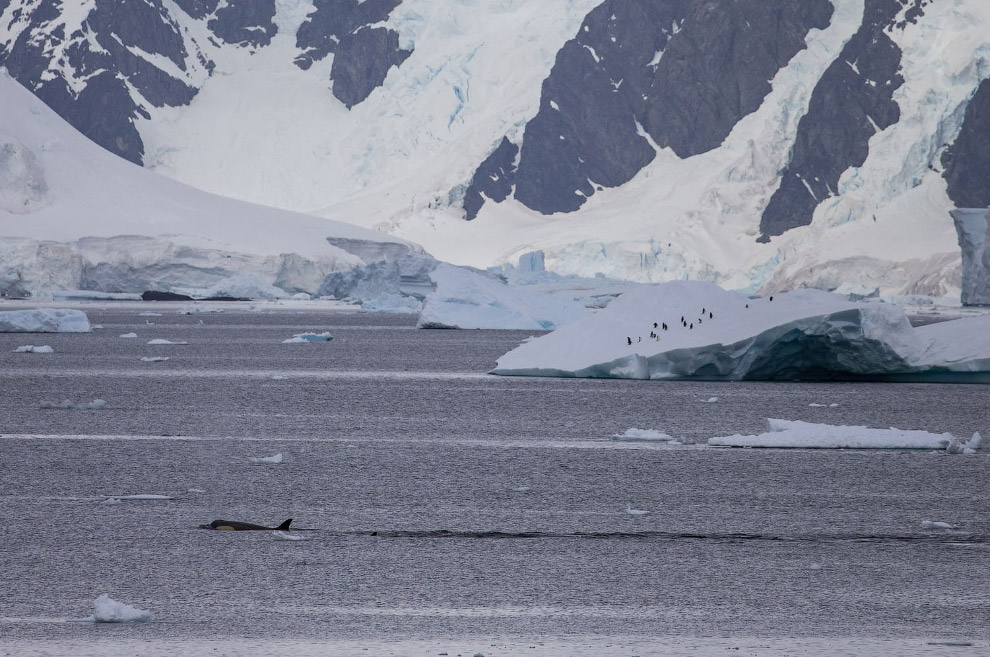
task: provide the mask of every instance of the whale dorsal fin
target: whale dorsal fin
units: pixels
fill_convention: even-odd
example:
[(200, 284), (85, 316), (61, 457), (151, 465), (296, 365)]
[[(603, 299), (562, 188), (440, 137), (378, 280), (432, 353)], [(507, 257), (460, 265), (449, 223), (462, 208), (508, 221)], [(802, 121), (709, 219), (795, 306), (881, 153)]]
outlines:
[(292, 521), (292, 518), (289, 518), (276, 528), (278, 530), (284, 531), (288, 531), (290, 529), (290, 525)]

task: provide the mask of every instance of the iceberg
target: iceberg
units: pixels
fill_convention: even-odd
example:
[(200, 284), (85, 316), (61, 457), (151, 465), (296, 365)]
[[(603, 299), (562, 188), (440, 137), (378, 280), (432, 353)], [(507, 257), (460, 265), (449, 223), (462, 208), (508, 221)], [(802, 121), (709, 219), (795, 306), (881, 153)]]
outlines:
[(30, 332), (34, 333), (65, 332), (92, 332), (92, 327), (86, 314), (80, 310), (66, 309), (39, 308), (36, 309), (0, 312), (0, 332)]
[(578, 302), (524, 289), (510, 287), (501, 281), (465, 268), (441, 263), (429, 275), (436, 287), (426, 298), (418, 324), (419, 328), (503, 329), (510, 330), (551, 330), (591, 315), (590, 311)]
[(101, 594), (94, 603), (94, 614), (82, 619), (75, 619), (79, 622), (110, 623), (133, 622), (148, 622), (152, 616), (150, 612), (114, 600), (106, 594)]
[(813, 289), (802, 289), (762, 298), (751, 298), (705, 282), (677, 281), (654, 286), (641, 286), (629, 290), (603, 310), (522, 345), (502, 356), (492, 373), (503, 375), (648, 379), (749, 380), (861, 380), (990, 382), (990, 314), (913, 328), (900, 306), (874, 301), (852, 301), (836, 294)]
[[(950, 446), (959, 444), (958, 439), (950, 433), (937, 434), (919, 430), (904, 430), (892, 427), (887, 429), (872, 428), (868, 427), (820, 424), (771, 418), (767, 420), (768, 431), (758, 435), (736, 435), (709, 439), (708, 444), (715, 447), (799, 448), (804, 449), (903, 449), (944, 450), (952, 453)], [(974, 452), (978, 449), (981, 436), (977, 433), (965, 444)]]

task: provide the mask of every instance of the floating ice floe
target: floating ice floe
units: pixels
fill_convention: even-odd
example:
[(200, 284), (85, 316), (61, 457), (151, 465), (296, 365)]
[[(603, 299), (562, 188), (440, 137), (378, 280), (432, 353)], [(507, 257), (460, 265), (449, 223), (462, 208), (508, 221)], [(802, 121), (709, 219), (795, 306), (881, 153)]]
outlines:
[(674, 441), (673, 437), (658, 430), (650, 429), (639, 429), (634, 427), (628, 429), (622, 434), (611, 435), (611, 439), (615, 441), (640, 442), (667, 442)]
[(494, 278), (471, 270), (441, 263), (429, 275), (435, 286), (434, 291), (427, 296), (418, 323), (419, 328), (501, 329), (530, 330), (552, 330), (590, 315), (591, 311), (576, 301), (520, 288), (511, 287)]
[(38, 309), (0, 312), (0, 332), (65, 332), (69, 333), (92, 332), (92, 327), (88, 318), (85, 313), (79, 310), (42, 308)]
[(922, 529), (933, 530), (953, 530), (958, 528), (958, 526), (945, 522), (925, 520), (921, 522)]
[(50, 346), (46, 345), (37, 346), (33, 345), (23, 345), (25, 346), (20, 346), (13, 350), (16, 353), (54, 353), (54, 349)]
[(146, 356), (139, 359), (143, 362), (164, 362), (169, 360), (169, 357), (158, 356), (152, 357), (148, 357)]
[(94, 399), (93, 401), (85, 403), (75, 403), (69, 400), (65, 400), (59, 403), (47, 402), (40, 402), (40, 409), (79, 410), (102, 410), (106, 408), (107, 402), (101, 399)]
[(839, 406), (839, 404), (835, 403), (828, 404), (816, 403), (810, 403), (808, 407), (821, 408), (835, 408)]
[(149, 345), (188, 345), (189, 343), (185, 341), (172, 341), (165, 339), (154, 339), (146, 343)]
[(332, 333), (328, 332), (319, 333), (307, 332), (305, 333), (295, 334), (293, 338), (287, 339), (282, 341), (283, 343), (292, 344), (296, 344), (314, 342), (327, 342), (333, 339)]
[(138, 313), (138, 316), (145, 317), (153, 317), (162, 316), (162, 314), (161, 313), (147, 311)]
[(80, 619), (73, 619), (74, 622), (113, 623), (132, 622), (146, 622), (151, 620), (152, 616), (150, 612), (111, 599), (106, 593), (98, 597), (94, 603), (94, 612), (91, 616)]
[(137, 333), (131, 332), (129, 333), (122, 334), (118, 337), (125, 339), (133, 339), (138, 337)]
[(169, 496), (157, 494), (134, 494), (132, 495), (121, 495), (109, 496), (106, 500), (129, 501), (166, 501), (174, 499)]
[(698, 400), (702, 403), (715, 403), (719, 401), (719, 397), (710, 397), (710, 398), (703, 400)]
[(190, 488), (186, 491), (190, 493), (201, 494), (206, 493), (207, 491), (203, 489), (197, 488)]
[(279, 464), (283, 462), (283, 454), (279, 453), (272, 456), (264, 457), (249, 457), (250, 462), (254, 463), (263, 464)]
[(273, 530), (273, 537), (275, 541), (304, 541), (309, 540), (309, 537), (298, 534), (293, 534), (285, 531)]
[[(771, 418), (767, 420), (768, 431), (758, 435), (738, 435), (712, 438), (707, 442), (710, 446), (727, 447), (790, 448), (817, 449), (906, 449), (949, 450), (950, 446), (960, 442), (950, 433), (937, 434), (919, 430), (881, 429), (867, 427), (820, 424)], [(980, 436), (977, 432), (962, 448), (974, 451), (980, 446)]]
[(625, 510), (627, 514), (635, 516), (642, 516), (651, 513), (647, 510), (633, 508), (630, 504)]
[(881, 302), (851, 301), (838, 295), (807, 288), (763, 298), (750, 298), (705, 282), (677, 281), (664, 284), (632, 288), (595, 315), (567, 324), (502, 356), (492, 373), (506, 375), (650, 379), (753, 380), (784, 379), (820, 380), (847, 379), (990, 382), (990, 315), (947, 321), (913, 329), (900, 307)]
[(118, 498), (109, 498), (100, 502), (101, 505), (118, 505), (122, 503), (122, 500)]

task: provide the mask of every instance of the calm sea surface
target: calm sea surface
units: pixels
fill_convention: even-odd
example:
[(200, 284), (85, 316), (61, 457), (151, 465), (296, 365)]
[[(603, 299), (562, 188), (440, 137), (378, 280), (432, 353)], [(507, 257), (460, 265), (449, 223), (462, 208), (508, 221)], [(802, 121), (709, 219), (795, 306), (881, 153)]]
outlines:
[[(767, 417), (990, 436), (990, 389), (984, 386), (891, 384), (697, 383), (509, 378), (486, 375), (498, 357), (530, 335), (523, 331), (416, 331), (412, 319), (331, 311), (228, 308), (219, 313), (178, 314), (176, 304), (87, 307), (94, 334), (0, 334), (0, 655), (92, 654), (371, 655), (727, 654), (848, 654), (900, 654), (986, 655), (990, 649), (990, 449), (974, 456), (898, 451), (726, 450), (704, 447), (708, 437), (762, 432)], [(95, 597), (104, 594), (153, 613), (150, 623), (112, 625), (65, 622), (92, 614)], [(215, 532), (197, 527), (218, 518), (276, 525), (290, 516), (307, 541), (277, 541), (270, 532)], [(661, 430), (688, 443), (681, 447), (611, 440), (631, 427)], [(330, 343), (282, 344), (295, 333), (330, 330)], [(105, 410), (43, 409), (42, 403), (86, 403), (106, 399)], [(172, 497), (101, 505), (108, 497), (141, 494)], [(26, 344), (50, 344), (55, 354), (13, 353)], [(924, 520), (951, 523), (956, 529), (926, 530)], [(281, 452), (280, 465), (252, 462)], [(189, 345), (149, 345), (157, 337)]]

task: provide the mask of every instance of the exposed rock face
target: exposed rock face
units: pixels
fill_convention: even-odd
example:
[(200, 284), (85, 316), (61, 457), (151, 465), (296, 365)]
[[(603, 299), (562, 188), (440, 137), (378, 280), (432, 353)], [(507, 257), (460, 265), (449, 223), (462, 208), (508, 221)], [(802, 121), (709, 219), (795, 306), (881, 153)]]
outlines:
[[(27, 87), (82, 133), (108, 150), (135, 163), (141, 163), (145, 147), (134, 125), (135, 118), (148, 116), (142, 105), (144, 101), (157, 107), (188, 104), (198, 91), (185, 80), (178, 79), (164, 69), (172, 68), (186, 72), (189, 55), (178, 25), (168, 14), (161, 0), (97, 0), (80, 25), (65, 23), (60, 0), (41, 0), (36, 7), (3, 12), (4, 18), (13, 18), (10, 26), (21, 30), (7, 46), (0, 40), (0, 62), (23, 86)], [(156, 56), (167, 59), (169, 66), (150, 63)], [(138, 97), (132, 97), (128, 85), (136, 90)], [(147, 53), (150, 57), (140, 56), (136, 51)]]
[[(135, 163), (142, 165), (146, 148), (134, 122), (150, 117), (148, 107), (188, 106), (215, 69), (226, 48), (260, 49), (269, 46), (276, 33), (277, 0), (94, 0), (78, 10), (65, 11), (67, 5), (78, 5), (81, 0), (9, 0), (0, 3), (0, 64), (79, 131), (108, 150)], [(296, 63), (304, 69), (333, 52), (333, 94), (349, 108), (363, 101), (384, 79), (391, 67), (400, 65), (411, 53), (399, 47), (399, 35), (394, 30), (370, 26), (385, 20), (401, 0), (314, 0), (315, 10), (297, 32), (298, 45), (303, 51)], [(203, 31), (196, 24), (205, 24), (207, 39), (195, 36)]]
[(943, 153), (942, 162), (950, 199), (960, 208), (980, 208), (990, 206), (990, 78), (982, 82), (967, 107), (962, 129), (954, 144)]
[(965, 305), (990, 305), (990, 210), (981, 207), (980, 209), (959, 209), (952, 212), (962, 253), (962, 285), (961, 302)]
[(503, 138), (499, 145), (479, 167), (476, 171), (469, 186), (466, 191), (463, 205), (468, 221), (476, 218), (486, 198), (496, 202), (504, 201), (511, 194), (513, 187), (513, 182), (516, 171), (516, 161), (520, 148), (511, 142), (507, 138)]
[[(540, 111), (525, 129), (519, 164), (514, 176), (515, 199), (544, 214), (577, 210), (598, 188), (621, 186), (655, 158), (657, 147), (669, 147), (683, 159), (718, 147), (740, 119), (757, 109), (771, 89), (769, 80), (804, 46), (808, 30), (827, 27), (833, 8), (827, 0), (796, 3), (779, 0), (742, 0), (726, 4), (701, 0), (608, 0), (588, 15), (576, 38), (564, 45), (543, 88)], [(476, 215), (477, 196), (468, 195), (464, 203), (469, 217)], [(493, 163), (490, 157), (478, 172), (484, 177)], [(501, 158), (494, 163), (505, 167), (504, 151)], [(499, 194), (507, 184), (501, 176)]]
[(297, 45), (304, 51), (295, 61), (300, 68), (308, 69), (314, 62), (334, 53), (331, 75), (333, 82), (333, 94), (349, 108), (365, 100), (372, 91), (382, 84), (391, 67), (400, 65), (412, 52), (400, 48), (398, 32), (385, 28), (371, 26), (386, 20), (402, 0), (314, 0), (315, 10), (297, 32)]
[(898, 71), (902, 52), (885, 33), (903, 8), (899, 0), (867, 0), (863, 24), (819, 81), (812, 96), (808, 113), (801, 119), (789, 164), (761, 219), (761, 242), (796, 227), (810, 224), (816, 207), (822, 202), (837, 193), (840, 176), (849, 168), (861, 166), (869, 154), (868, 140), (879, 131), (898, 122), (900, 110), (892, 95), (905, 81)]

